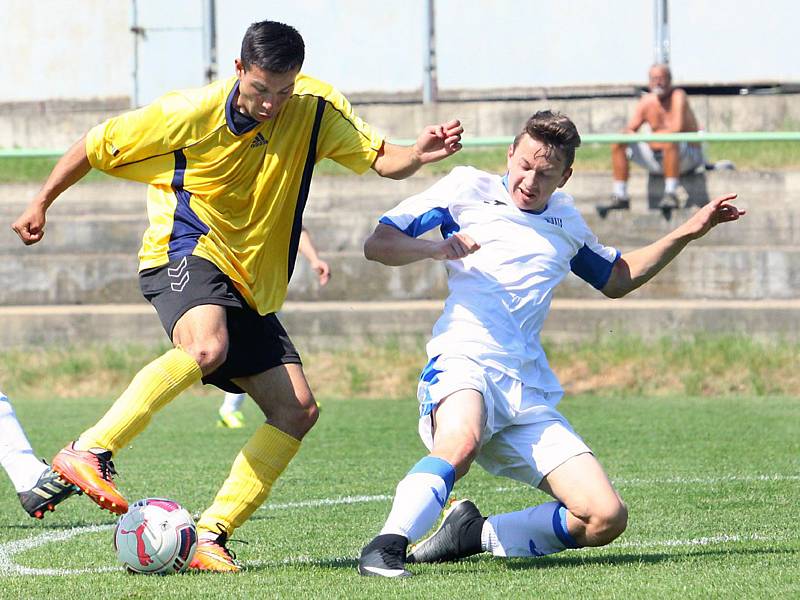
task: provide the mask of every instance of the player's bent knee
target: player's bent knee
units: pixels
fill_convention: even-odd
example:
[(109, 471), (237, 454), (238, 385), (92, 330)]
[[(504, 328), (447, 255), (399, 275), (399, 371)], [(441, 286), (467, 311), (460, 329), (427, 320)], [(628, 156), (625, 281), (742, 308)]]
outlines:
[(435, 444), (431, 455), (442, 459), (453, 465), (456, 472), (456, 479), (460, 479), (467, 474), (478, 453), (480, 447), (477, 441), (469, 439), (470, 440), (461, 440), (457, 443), (451, 444)]
[(224, 363), (227, 357), (228, 345), (227, 340), (223, 341), (219, 340), (208, 340), (183, 346), (183, 350), (193, 357), (200, 367), (204, 375), (212, 373)]
[(288, 416), (289, 424), (293, 431), (302, 436), (312, 429), (319, 417), (319, 409), (312, 396), (307, 398), (299, 399), (297, 406)]
[(624, 503), (620, 502), (618, 504), (605, 508), (602, 512), (596, 513), (590, 521), (591, 535), (596, 545), (604, 545), (608, 544), (621, 535), (626, 530), (628, 519), (628, 510)]

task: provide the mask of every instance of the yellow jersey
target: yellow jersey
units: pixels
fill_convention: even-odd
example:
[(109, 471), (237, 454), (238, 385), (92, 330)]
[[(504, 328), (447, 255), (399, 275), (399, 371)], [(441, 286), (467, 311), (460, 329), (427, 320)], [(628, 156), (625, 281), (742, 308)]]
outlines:
[(296, 80), (294, 91), (275, 118), (261, 123), (233, 110), (239, 82), (236, 76), (196, 89), (173, 92), (140, 109), (117, 116), (91, 129), (86, 138), (86, 152), (91, 166), (117, 177), (148, 183), (147, 204), (149, 222), (139, 254), (139, 270), (160, 266), (187, 255), (201, 256), (217, 265), (233, 282), (250, 305), (262, 315), (278, 311), (284, 300), (295, 260), (314, 164), (327, 157), (360, 174), (370, 169), (384, 140), (354, 113), (347, 99), (330, 85), (300, 73)]

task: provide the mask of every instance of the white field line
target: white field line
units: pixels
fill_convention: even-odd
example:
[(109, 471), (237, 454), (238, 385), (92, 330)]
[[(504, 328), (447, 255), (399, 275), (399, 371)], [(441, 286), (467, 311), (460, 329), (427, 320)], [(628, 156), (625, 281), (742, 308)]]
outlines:
[(98, 532), (113, 529), (114, 525), (107, 524), (93, 526), (81, 527), (55, 532), (48, 532), (31, 537), (0, 544), (0, 575), (39, 575), (60, 576), (87, 573), (96, 573), (121, 570), (121, 567), (109, 567), (74, 569), (38, 568), (24, 567), (13, 562), (14, 555), (49, 543), (66, 541), (79, 535)]
[[(0, 544), (0, 576), (60, 576), (121, 571), (120, 567), (102, 567), (71, 569), (25, 567), (14, 562), (14, 555), (51, 543), (66, 541), (80, 535), (114, 529), (114, 524), (107, 524), (74, 528), (56, 532), (51, 531), (33, 536)], [(614, 480), (619, 485), (698, 484), (712, 485), (720, 483), (739, 482), (800, 481), (800, 475), (774, 475), (733, 475), (708, 478), (694, 478), (678, 477), (647, 479), (636, 478)], [(671, 540), (644, 542), (631, 541), (613, 544), (607, 548), (650, 548), (705, 545), (751, 541), (763, 541), (769, 539), (758, 535), (742, 536), (724, 534), (716, 536), (682, 540)], [(263, 510), (283, 510), (375, 502), (392, 500), (391, 494), (349, 496), (264, 505)], [(249, 561), (244, 564), (251, 566), (287, 565), (304, 563), (313, 564), (327, 564), (353, 561), (352, 557), (334, 557), (323, 559), (299, 556), (286, 558), (281, 561)], [(498, 487), (495, 491), (506, 491), (527, 489), (522, 487)]]
[(262, 508), (266, 510), (272, 510), (302, 508), (311, 508), (325, 506), (344, 505), (368, 502), (383, 501), (390, 500), (394, 497), (390, 495), (360, 495), (358, 496), (349, 496), (337, 498), (332, 498), (311, 500), (279, 504), (265, 504)]

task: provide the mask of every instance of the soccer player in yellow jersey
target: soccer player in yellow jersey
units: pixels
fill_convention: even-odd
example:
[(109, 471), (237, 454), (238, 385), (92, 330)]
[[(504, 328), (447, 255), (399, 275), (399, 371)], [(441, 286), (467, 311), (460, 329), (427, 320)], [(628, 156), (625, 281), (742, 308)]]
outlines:
[(154, 306), (175, 347), (144, 367), (101, 419), (55, 456), (52, 468), (102, 507), (119, 514), (127, 512), (127, 502), (114, 485), (112, 456), (146, 427), (153, 414), (198, 380), (231, 392), (247, 392), (261, 408), (267, 420), (243, 447), (213, 503), (198, 520), (199, 545), (191, 568), (218, 571), (240, 570), (225, 546), (228, 538), (265, 500), (276, 478), (283, 472), (319, 415), (295, 348), (274, 313), (281, 307), (295, 260), (313, 167), (321, 159), (330, 158), (359, 174), (371, 167), (381, 176), (400, 179), (459, 150), (462, 129), (458, 120), (425, 128), (411, 147), (392, 146), (355, 115), (346, 98), (331, 86), (301, 73), (305, 44), (294, 27), (265, 20), (248, 27), (233, 77), (196, 89), (171, 93), (142, 108), (120, 115), (93, 128), (61, 157), (41, 190), (12, 227), (27, 246), (43, 239), (46, 211), (57, 197), (92, 169), (148, 184), (147, 207), (150, 222), (140, 252), (140, 284), (144, 295)]

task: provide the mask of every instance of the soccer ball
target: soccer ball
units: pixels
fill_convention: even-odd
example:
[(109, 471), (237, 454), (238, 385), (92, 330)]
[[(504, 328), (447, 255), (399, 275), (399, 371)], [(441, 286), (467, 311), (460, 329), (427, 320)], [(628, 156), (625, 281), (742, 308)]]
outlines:
[(190, 513), (173, 500), (157, 498), (146, 498), (131, 504), (128, 511), (118, 519), (114, 534), (114, 546), (118, 559), (129, 572), (145, 574), (170, 574), (184, 571), (192, 560), (197, 546), (197, 536), (196, 527)]

